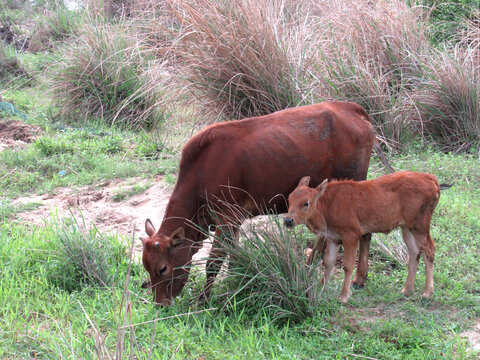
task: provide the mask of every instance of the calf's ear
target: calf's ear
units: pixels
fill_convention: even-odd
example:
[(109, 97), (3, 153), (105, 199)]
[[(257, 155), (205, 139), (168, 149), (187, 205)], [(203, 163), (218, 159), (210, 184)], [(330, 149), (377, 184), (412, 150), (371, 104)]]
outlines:
[(328, 179), (325, 179), (321, 184), (316, 187), (316, 189), (318, 192), (315, 196), (314, 202), (315, 201), (319, 199), (324, 193), (326, 189), (328, 183)]
[(179, 246), (183, 244), (185, 240), (185, 232), (183, 227), (180, 227), (172, 234), (171, 239), (171, 245), (174, 247)]
[(306, 176), (302, 178), (301, 179), (298, 184), (297, 187), (304, 186), (308, 186), (310, 181), (310, 176)]
[(155, 234), (155, 228), (152, 223), (150, 219), (147, 219), (145, 223), (145, 230), (148, 236), (150, 237)]

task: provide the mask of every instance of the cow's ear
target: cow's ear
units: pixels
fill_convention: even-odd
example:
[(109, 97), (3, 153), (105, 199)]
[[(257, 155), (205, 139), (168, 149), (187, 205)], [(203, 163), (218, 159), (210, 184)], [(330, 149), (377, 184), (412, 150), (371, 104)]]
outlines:
[(322, 196), (326, 189), (328, 183), (328, 179), (325, 179), (321, 184), (316, 187), (316, 189), (318, 192), (315, 197), (315, 201), (316, 200)]
[(310, 176), (306, 176), (302, 178), (301, 179), (298, 184), (297, 187), (304, 186), (308, 186), (310, 182)]
[(155, 234), (155, 228), (152, 223), (150, 219), (147, 219), (145, 223), (145, 230), (148, 236), (150, 237)]
[(171, 239), (171, 244), (174, 248), (183, 244), (185, 240), (185, 232), (183, 227), (180, 227), (172, 234)]

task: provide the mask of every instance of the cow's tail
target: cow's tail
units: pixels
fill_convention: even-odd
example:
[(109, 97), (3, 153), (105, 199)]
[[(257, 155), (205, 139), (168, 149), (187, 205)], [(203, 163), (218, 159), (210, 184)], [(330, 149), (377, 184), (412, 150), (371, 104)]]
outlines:
[(378, 138), (376, 136), (375, 138), (373, 148), (383, 164), (391, 173), (394, 173), (395, 171), (391, 165), (386, 158), (379, 144)]

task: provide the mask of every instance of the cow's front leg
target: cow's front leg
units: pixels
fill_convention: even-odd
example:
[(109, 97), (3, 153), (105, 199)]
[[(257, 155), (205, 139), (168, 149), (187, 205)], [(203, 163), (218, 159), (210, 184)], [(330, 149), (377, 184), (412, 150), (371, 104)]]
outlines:
[(212, 244), (206, 264), (206, 282), (202, 291), (199, 296), (199, 301), (208, 300), (214, 282), (216, 277), (219, 272), (224, 261), (227, 255), (225, 247), (225, 242), (232, 242), (231, 238), (236, 235), (233, 234), (231, 229), (226, 230), (221, 228), (221, 226), (217, 226)]
[(318, 255), (323, 256), (325, 250), (326, 244), (325, 238), (323, 234), (317, 234), (316, 237), (316, 241), (312, 250), (308, 255), (306, 261), (307, 265), (311, 265), (313, 262), (315, 256)]

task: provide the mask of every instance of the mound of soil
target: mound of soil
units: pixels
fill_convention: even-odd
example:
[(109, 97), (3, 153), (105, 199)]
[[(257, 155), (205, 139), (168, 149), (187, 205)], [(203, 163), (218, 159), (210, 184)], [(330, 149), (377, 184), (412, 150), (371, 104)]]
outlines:
[(0, 120), (0, 152), (6, 148), (21, 147), (28, 143), (30, 143), (34, 141), (42, 130), (38, 126), (30, 124), (26, 124), (22, 122), (14, 120)]

